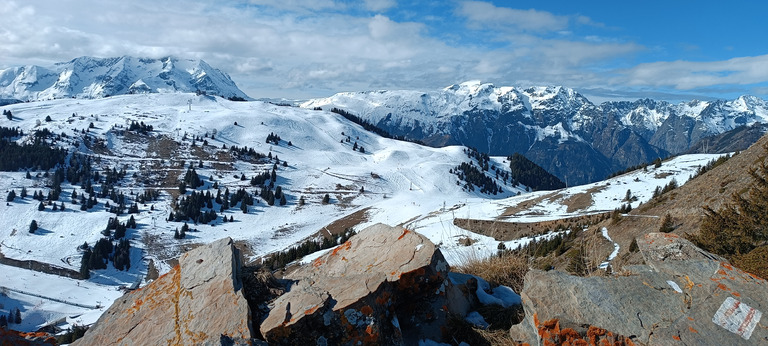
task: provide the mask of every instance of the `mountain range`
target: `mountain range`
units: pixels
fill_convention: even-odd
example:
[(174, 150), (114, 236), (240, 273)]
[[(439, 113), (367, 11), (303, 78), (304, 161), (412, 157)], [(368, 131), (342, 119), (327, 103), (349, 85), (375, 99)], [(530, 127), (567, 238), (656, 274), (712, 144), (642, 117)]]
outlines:
[(768, 104), (762, 99), (752, 96), (742, 96), (734, 100), (694, 101), (675, 104), (648, 99), (634, 101), (606, 102), (597, 106), (575, 90), (561, 86), (520, 88), (514, 87), (497, 87), (492, 84), (470, 81), (434, 91), (397, 90), (340, 93), (327, 98), (315, 99), (302, 103), (301, 107), (329, 109), (337, 108), (354, 114), (394, 135), (422, 141), (430, 146), (465, 145), (493, 155), (510, 155), (516, 152), (524, 155), (571, 186), (603, 179), (616, 171), (687, 151), (706, 138), (736, 129), (741, 130), (752, 124), (768, 122)]
[[(650, 99), (608, 102), (597, 105), (575, 90), (561, 86), (519, 88), (469, 81), (439, 90), (388, 90), (340, 93), (327, 98), (314, 99), (299, 104), (303, 108), (341, 109), (395, 136), (420, 141), (431, 146), (464, 145), (494, 156), (508, 156), (519, 152), (569, 185), (598, 181), (626, 168), (685, 152), (724, 152), (744, 149), (762, 135), (766, 128), (758, 126), (744, 132), (751, 125), (768, 123), (768, 104), (762, 99), (752, 96), (742, 96), (733, 100), (700, 101), (696, 100), (676, 104)], [(125, 94), (179, 92), (197, 92), (237, 99), (250, 99), (226, 74), (202, 61), (170, 57), (155, 59), (124, 56), (112, 58), (81, 57), (47, 67), (31, 65), (0, 70), (0, 103), (5, 104), (14, 102), (68, 98), (97, 98)], [(712, 137), (741, 138), (735, 146)]]
[(57, 63), (49, 67), (30, 65), (0, 70), (0, 99), (14, 99), (22, 101), (29, 101), (66, 98), (97, 98), (115, 95), (166, 92), (203, 92), (228, 98), (237, 98), (248, 99), (247, 95), (239, 89), (229, 75), (209, 65), (203, 60), (180, 59), (173, 57), (167, 57), (160, 59), (140, 58), (124, 56), (111, 58), (79, 57), (67, 62)]

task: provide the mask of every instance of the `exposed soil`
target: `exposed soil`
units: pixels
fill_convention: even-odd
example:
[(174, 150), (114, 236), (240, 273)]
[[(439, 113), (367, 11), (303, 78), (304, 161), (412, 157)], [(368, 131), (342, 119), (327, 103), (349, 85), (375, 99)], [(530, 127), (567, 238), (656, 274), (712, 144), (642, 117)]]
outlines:
[(492, 237), (498, 241), (508, 241), (534, 235), (543, 234), (559, 228), (571, 229), (579, 225), (589, 225), (598, 223), (610, 215), (607, 213), (602, 213), (548, 221), (526, 223), (520, 222), (511, 222), (484, 220), (467, 219), (459, 218), (454, 219), (454, 225), (461, 228), (483, 235)]

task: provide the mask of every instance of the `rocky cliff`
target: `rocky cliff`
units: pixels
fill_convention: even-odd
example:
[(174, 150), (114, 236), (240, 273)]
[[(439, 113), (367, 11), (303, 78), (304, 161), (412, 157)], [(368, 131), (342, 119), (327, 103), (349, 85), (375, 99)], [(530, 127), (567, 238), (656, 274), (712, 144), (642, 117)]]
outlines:
[(181, 256), (178, 266), (146, 287), (129, 293), (115, 302), (75, 345), (203, 345), (246, 343), (251, 339), (251, 323), (249, 307), (242, 291), (239, 254), (229, 237), (201, 246)]
[[(578, 277), (555, 271), (529, 270), (520, 297), (504, 286), (492, 287), (482, 279), (465, 274), (452, 273), (437, 247), (420, 234), (401, 228), (378, 224), (365, 229), (345, 243), (307, 262), (280, 280), (240, 280), (238, 255), (229, 238), (202, 246), (182, 256), (178, 267), (146, 287), (118, 299), (76, 345), (189, 344), (360, 345), (411, 345), (427, 340), (450, 343), (468, 342), (490, 344), (470, 328), (488, 328), (485, 319), (512, 316), (506, 312), (522, 303), (525, 313), (524, 320), (510, 320), (509, 342), (533, 344), (576, 344), (580, 342), (623, 345), (726, 344), (766, 344), (768, 336), (762, 314), (768, 304), (768, 282), (735, 268), (721, 258), (706, 252), (674, 234), (650, 233), (637, 240), (646, 264), (627, 267), (623, 274), (598, 277)], [(248, 305), (267, 312), (252, 315)], [(244, 287), (241, 282), (262, 287)], [(251, 292), (246, 302), (243, 291)]]
[(525, 276), (525, 287), (521, 294), (526, 315), (524, 322), (511, 328), (513, 338), (533, 344), (537, 342), (564, 344), (570, 338), (590, 339), (599, 330), (604, 338), (610, 332), (614, 339), (621, 339), (624, 344), (673, 345), (708, 345), (764, 344), (768, 343), (768, 329), (762, 321), (762, 313), (768, 305), (768, 282), (732, 266), (720, 258), (704, 251), (674, 234), (650, 233), (638, 239), (638, 245), (646, 264), (629, 267), (624, 275), (605, 277), (577, 277), (556, 271), (546, 272), (532, 270)]

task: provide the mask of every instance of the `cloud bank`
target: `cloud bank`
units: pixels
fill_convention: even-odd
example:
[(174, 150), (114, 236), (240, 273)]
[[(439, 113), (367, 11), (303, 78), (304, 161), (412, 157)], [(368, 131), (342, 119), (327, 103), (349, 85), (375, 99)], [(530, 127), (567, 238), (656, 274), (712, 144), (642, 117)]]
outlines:
[[(722, 61), (698, 62), (681, 61), (620, 64), (649, 49), (641, 43), (612, 37), (605, 25), (581, 14), (557, 14), (541, 10), (512, 8), (480, 1), (419, 2), (411, 6), (392, 0), (363, 1), (321, 0), (178, 1), (173, 3), (143, 0), (125, 2), (40, 0), (34, 2), (8, 1), (0, 10), (0, 68), (29, 64), (49, 64), (85, 55), (102, 57), (128, 55), (156, 58), (171, 55), (188, 58), (200, 58), (230, 74), (246, 93), (254, 97), (302, 98), (324, 96), (341, 91), (399, 88), (407, 89), (438, 88), (469, 79), (479, 79), (505, 85), (560, 84), (577, 88), (669, 88), (683, 91), (726, 84), (747, 85), (768, 82), (768, 56), (738, 57)], [(602, 35), (579, 35), (583, 27), (607, 31)]]

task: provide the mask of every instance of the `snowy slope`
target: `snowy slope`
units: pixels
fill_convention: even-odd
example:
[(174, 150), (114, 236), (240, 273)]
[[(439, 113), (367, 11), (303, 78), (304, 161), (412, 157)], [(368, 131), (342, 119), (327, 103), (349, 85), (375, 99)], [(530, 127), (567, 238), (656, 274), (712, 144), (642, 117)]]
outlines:
[(715, 133), (720, 133), (741, 125), (749, 125), (755, 122), (768, 122), (768, 104), (762, 99), (752, 96), (743, 96), (731, 101), (697, 101), (675, 104), (647, 99), (630, 102), (607, 102), (601, 105), (595, 105), (573, 89), (561, 86), (520, 88), (514, 87), (497, 87), (492, 84), (478, 81), (469, 81), (436, 91), (389, 90), (349, 93), (339, 93), (330, 97), (310, 100), (300, 104), (305, 108), (321, 107), (326, 110), (334, 107), (343, 109), (365, 118), (374, 124), (394, 117), (404, 127), (420, 125), (428, 129), (426, 135), (446, 134), (448, 130), (445, 125), (451, 123), (451, 118), (462, 117), (469, 113), (481, 110), (497, 112), (497, 116), (514, 115), (526, 119), (533, 119), (537, 127), (544, 128), (561, 123), (567, 131), (579, 131), (587, 124), (597, 121), (596, 117), (611, 117), (626, 126), (656, 131), (669, 116), (680, 116), (705, 121)]
[(125, 94), (168, 92), (195, 92), (199, 90), (211, 94), (227, 97), (249, 98), (235, 84), (228, 75), (200, 60), (179, 59), (174, 57), (168, 57), (161, 59), (149, 59), (124, 56), (116, 58), (79, 57), (68, 62), (58, 63), (51, 67), (27, 66), (0, 70), (0, 98), (10, 98), (22, 100), (39, 100), (63, 98), (94, 98)]
[[(126, 195), (143, 192), (145, 178), (168, 172), (171, 179), (161, 181), (161, 200), (139, 205), (138, 228), (127, 233), (132, 245), (131, 270), (121, 272), (112, 268), (92, 271), (93, 278), (81, 283), (100, 294), (99, 303), (108, 305), (116, 287), (144, 281), (150, 259), (162, 273), (171, 269), (167, 261), (179, 255), (186, 245), (209, 242), (228, 236), (247, 244), (250, 258), (282, 250), (324, 229), (334, 221), (364, 210), (367, 218), (357, 229), (379, 222), (407, 227), (423, 234), (438, 244), (451, 264), (494, 254), (499, 241), (453, 226), (454, 217), (495, 219), (510, 206), (543, 193), (526, 194), (524, 187), (505, 186), (503, 193), (496, 196), (464, 191), (449, 170), (469, 159), (460, 147), (433, 148), (379, 137), (331, 112), (281, 106), (258, 102), (232, 102), (216, 97), (191, 94), (139, 94), (90, 100), (64, 99), (16, 104), (2, 107), (13, 112), (14, 120), (2, 125), (22, 128), (26, 135), (17, 141), (29, 141), (32, 130), (46, 128), (56, 134), (66, 134), (70, 143), (87, 129), (90, 137), (103, 139), (104, 147), (77, 145), (78, 151), (91, 156), (99, 170), (111, 167), (125, 168), (127, 175), (120, 188)], [(60, 199), (67, 207), (66, 211), (37, 210), (38, 203), (29, 197), (0, 205), (0, 250), (5, 256), (20, 260), (31, 259), (78, 271), (82, 253), (76, 247), (84, 242), (96, 243), (112, 214), (105, 210), (103, 198), (92, 211), (84, 212), (70, 202), (73, 189), (82, 194), (81, 188), (64, 182)], [(222, 146), (250, 147), (258, 152), (279, 157), (277, 185), (281, 185), (288, 196), (287, 206), (267, 206), (262, 199), (245, 214), (235, 207), (222, 214), (234, 218), (234, 222), (193, 225), (185, 240), (173, 239), (173, 233), (183, 223), (167, 221), (177, 184), (190, 164), (204, 163), (197, 171), (207, 183), (200, 191), (211, 190), (212, 180), (233, 192), (240, 187), (258, 195), (257, 188), (242, 179), (272, 168), (273, 162), (228, 161)], [(77, 293), (78, 281), (61, 279), (53, 291), (48, 285), (27, 284), (44, 274), (0, 265), (0, 271), (10, 273), (0, 285), (34, 294), (13, 293), (8, 306), (21, 306), (24, 318), (38, 315), (22, 328), (31, 330), (62, 316), (84, 313), (81, 323), (90, 323), (98, 317), (100, 309), (73, 310), (46, 297), (92, 306), (96, 298)], [(662, 180), (641, 175), (638, 182), (624, 175), (595, 197), (595, 204), (581, 214), (614, 208), (616, 196), (623, 197), (628, 187), (644, 201), (654, 189), (674, 176), (681, 184), (695, 166), (706, 162), (711, 156), (691, 157), (665, 162), (661, 169), (673, 173)], [(43, 172), (32, 171), (32, 179), (25, 178), (25, 172), (0, 172), (0, 192), (14, 190), (17, 195), (24, 186), (30, 195), (35, 191), (48, 192)], [(120, 134), (131, 120), (154, 126), (153, 135), (145, 138)], [(542, 207), (550, 219), (566, 215), (553, 199), (552, 205)], [(199, 156), (201, 141), (191, 147), (191, 137), (203, 137), (209, 144), (204, 150), (208, 156)], [(530, 238), (504, 242), (509, 249), (528, 242)], [(264, 142), (271, 132), (283, 138), (278, 144)], [(507, 167), (503, 157), (491, 157), (492, 166)], [(32, 219), (41, 226), (35, 234), (26, 232)], [(563, 190), (565, 194), (575, 194), (591, 188), (586, 186)], [(461, 237), (476, 240), (470, 247), (460, 244)], [(354, 141), (365, 148), (365, 154), (352, 149)], [(320, 202), (326, 193), (332, 198), (329, 205)], [(298, 201), (302, 196), (307, 204), (300, 206)], [(120, 222), (130, 217), (122, 214)], [(177, 149), (173, 141), (182, 143)]]
[(310, 100), (301, 104), (304, 108), (341, 109), (356, 115), (394, 135), (422, 141), (430, 146), (462, 145), (476, 148), (491, 155), (506, 156), (519, 152), (563, 181), (580, 184), (602, 180), (614, 172), (687, 151), (702, 140), (739, 127), (768, 122), (768, 105), (762, 98), (743, 96), (735, 100), (697, 101), (675, 104), (647, 99), (630, 102), (607, 102), (597, 106), (575, 90), (560, 86), (520, 88), (516, 87), (497, 87), (492, 84), (471, 81), (432, 91), (390, 90), (337, 94), (327, 98)]

